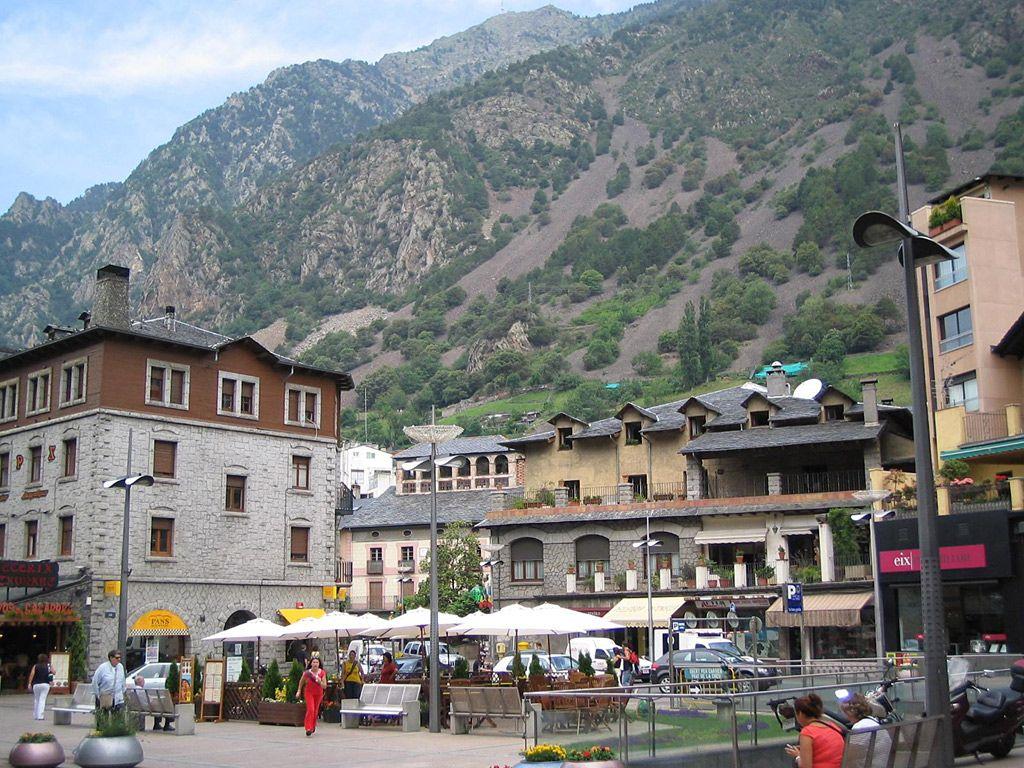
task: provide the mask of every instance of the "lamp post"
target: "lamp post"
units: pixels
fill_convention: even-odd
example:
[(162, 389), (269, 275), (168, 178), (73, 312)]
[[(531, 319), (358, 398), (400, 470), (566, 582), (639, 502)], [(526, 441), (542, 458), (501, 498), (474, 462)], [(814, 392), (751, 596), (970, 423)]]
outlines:
[(430, 642), (429, 655), (430, 676), (429, 683), (429, 729), (431, 733), (440, 733), (440, 709), (439, 642), (437, 559), (437, 494), (438, 490), (437, 471), (437, 445), (454, 439), (462, 433), (463, 429), (456, 425), (438, 425), (434, 423), (429, 425), (411, 426), (403, 428), (404, 434), (417, 443), (430, 443), (430, 459), (431, 487), (430, 521), (429, 602), (430, 617), (429, 638)]
[[(853, 238), (861, 248), (900, 243), (899, 258), (903, 267), (907, 307), (910, 368), (918, 497), (918, 528), (920, 555), (921, 612), (924, 636), (924, 673), (926, 689), (926, 711), (932, 716), (947, 713), (949, 702), (948, 674), (946, 658), (946, 634), (937, 531), (935, 490), (925, 380), (924, 357), (918, 300), (917, 268), (956, 257), (951, 251), (908, 225), (909, 212), (900, 123), (894, 124), (899, 206), (899, 220), (879, 211), (864, 212), (854, 223)], [(953, 766), (952, 733), (946, 718), (932, 764), (944, 768)]]
[(652, 591), (653, 571), (651, 560), (652, 555), (651, 549), (662, 544), (659, 540), (652, 539), (650, 533), (650, 520), (649, 515), (646, 519), (646, 534), (644, 539), (633, 543), (632, 546), (637, 549), (644, 548), (647, 576), (647, 613), (648, 647), (647, 652), (652, 660), (659, 655), (655, 653), (654, 642), (653, 603)]
[(128, 596), (127, 581), (129, 573), (129, 554), (131, 491), (134, 486), (146, 487), (154, 485), (154, 478), (148, 474), (130, 475), (131, 467), (132, 434), (129, 430), (128, 451), (128, 475), (104, 483), (105, 489), (118, 488), (124, 490), (124, 505), (122, 525), (122, 542), (119, 581), (118, 630), (117, 647), (125, 664), (127, 664), (127, 600)]

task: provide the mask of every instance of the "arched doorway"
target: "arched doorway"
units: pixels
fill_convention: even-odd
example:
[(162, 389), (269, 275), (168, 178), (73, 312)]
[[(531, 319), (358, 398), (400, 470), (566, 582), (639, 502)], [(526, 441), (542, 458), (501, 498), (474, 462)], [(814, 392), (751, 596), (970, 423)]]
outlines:
[[(224, 646), (224, 658), (235, 656), (241, 656), (245, 661), (251, 671), (255, 673), (255, 642), (226, 642)], [(225, 622), (223, 629), (231, 629), (255, 618), (255, 614), (247, 610), (237, 610), (231, 614)]]

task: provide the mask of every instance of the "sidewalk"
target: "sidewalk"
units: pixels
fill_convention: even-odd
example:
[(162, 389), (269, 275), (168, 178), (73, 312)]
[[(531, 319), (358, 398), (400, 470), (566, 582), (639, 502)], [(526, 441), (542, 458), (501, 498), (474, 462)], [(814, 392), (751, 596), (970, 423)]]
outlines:
[[(168, 733), (147, 731), (138, 735), (145, 753), (144, 768), (179, 768), (183, 766), (204, 766), (210, 768), (258, 768), (280, 766), (300, 766), (306, 768), (423, 768), (441, 766), (445, 768), (485, 768), (516, 764), (524, 741), (506, 731), (495, 731), (485, 728), (468, 735), (430, 734), (425, 728), (418, 733), (404, 733), (391, 726), (343, 730), (340, 726), (322, 723), (314, 736), (307, 738), (301, 728), (281, 726), (262, 726), (247, 722), (219, 723), (196, 723), (196, 736), (177, 736)], [(30, 695), (5, 695), (0, 698), (0, 766), (8, 766), (7, 755), (22, 732), (29, 731), (48, 731), (56, 735), (67, 755), (66, 766), (73, 763), (72, 750), (88, 732), (88, 719), (76, 715), (74, 725), (54, 725), (48, 709), (46, 722), (33, 721), (31, 709), (32, 699)]]

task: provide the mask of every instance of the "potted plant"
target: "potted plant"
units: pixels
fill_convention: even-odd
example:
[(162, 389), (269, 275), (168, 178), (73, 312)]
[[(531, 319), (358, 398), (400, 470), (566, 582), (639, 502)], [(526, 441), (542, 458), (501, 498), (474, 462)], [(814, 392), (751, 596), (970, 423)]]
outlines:
[(100, 709), (95, 712), (95, 730), (85, 737), (74, 751), (75, 763), (83, 768), (132, 768), (141, 762), (144, 756), (142, 747), (135, 735), (137, 717), (126, 710), (104, 710)]
[(558, 768), (566, 760), (567, 754), (563, 747), (553, 744), (539, 744), (527, 749), (522, 753), (523, 759), (518, 765), (529, 765), (535, 768)]
[(591, 495), (583, 497), (582, 502), (585, 505), (595, 505), (600, 504), (604, 501), (601, 496), (594, 495)]
[(567, 750), (566, 758), (562, 768), (574, 768), (579, 765), (585, 765), (589, 768), (599, 766), (603, 768), (620, 768), (624, 764), (616, 758), (614, 752), (610, 747), (602, 745), (595, 745), (587, 748), (571, 748)]
[(81, 620), (72, 624), (68, 635), (67, 648), (69, 655), (69, 692), (73, 694), (78, 682), (88, 679), (87, 655), (87, 639)]
[(781, 561), (785, 561), (787, 559), (786, 554), (786, 550), (784, 546), (780, 545), (777, 551), (777, 559)]
[(759, 586), (766, 586), (770, 584), (775, 575), (775, 569), (771, 566), (767, 564), (759, 564), (754, 569), (758, 587)]
[(684, 565), (680, 567), (681, 581), (684, 588), (693, 589), (696, 585), (696, 572), (694, 567), (689, 565)]
[(962, 208), (958, 199), (954, 196), (950, 196), (946, 201), (932, 208), (929, 217), (929, 236), (935, 236), (962, 223)]
[(293, 661), (287, 680), (282, 679), (275, 659), (271, 664), (265, 677), (262, 691), (263, 697), (258, 706), (258, 723), (263, 724), (272, 724), (298, 726), (303, 725), (305, 708), (304, 703), (296, 701), (298, 685), (301, 679), (302, 669), (297, 661)]
[(172, 662), (169, 668), (165, 683), (165, 687), (169, 692), (174, 703), (178, 704), (178, 699), (180, 684), (180, 677), (178, 663)]
[(54, 768), (62, 764), (65, 759), (65, 754), (60, 744), (52, 733), (44, 732), (35, 733), (29, 732), (21, 735), (15, 745), (11, 750), (8, 758), (10, 765), (16, 768), (32, 766), (37, 767), (49, 767)]
[(324, 698), (321, 716), (325, 723), (338, 723), (342, 722), (342, 717), (339, 706), (334, 700)]
[(580, 651), (578, 658), (578, 666), (579, 672), (589, 678), (593, 678), (596, 674), (590, 654), (584, 651)]

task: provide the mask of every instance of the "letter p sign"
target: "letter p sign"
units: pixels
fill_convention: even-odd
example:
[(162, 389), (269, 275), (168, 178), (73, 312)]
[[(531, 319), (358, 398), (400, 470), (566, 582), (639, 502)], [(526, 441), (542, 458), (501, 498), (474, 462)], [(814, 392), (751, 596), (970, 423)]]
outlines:
[(789, 583), (785, 585), (785, 609), (787, 613), (803, 613), (803, 607), (802, 584)]

